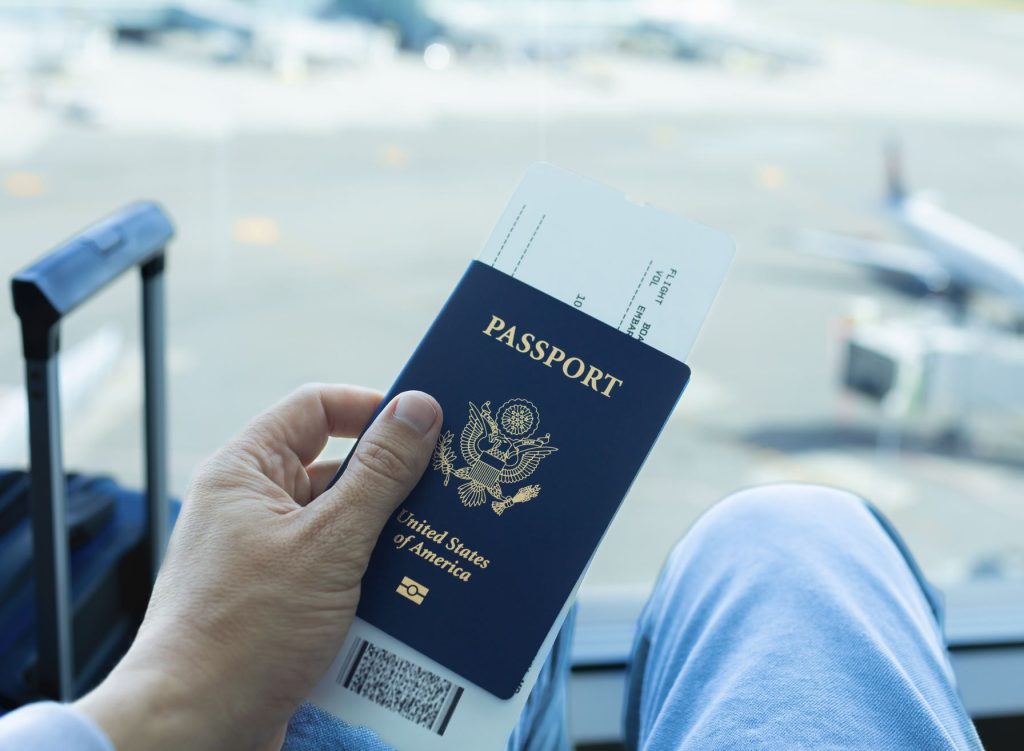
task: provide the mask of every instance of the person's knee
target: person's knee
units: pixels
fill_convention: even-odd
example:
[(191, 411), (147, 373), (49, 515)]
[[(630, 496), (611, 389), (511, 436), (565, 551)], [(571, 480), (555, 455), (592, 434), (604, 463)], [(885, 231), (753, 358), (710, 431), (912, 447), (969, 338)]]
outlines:
[(822, 521), (842, 521), (850, 517), (860, 517), (865, 514), (866, 506), (863, 499), (847, 491), (820, 485), (787, 483), (763, 486), (742, 490), (724, 498), (709, 510), (705, 517), (708, 522), (729, 527), (737, 527), (782, 530), (804, 527)]
[(852, 536), (875, 535), (882, 532), (864, 500), (852, 493), (824, 486), (804, 484), (778, 484), (742, 490), (723, 499), (705, 513), (683, 539), (677, 544), (670, 557), (670, 563), (691, 557), (699, 550), (721, 551), (742, 548), (748, 552), (758, 550), (763, 555), (784, 555), (798, 548), (813, 547), (843, 547)]

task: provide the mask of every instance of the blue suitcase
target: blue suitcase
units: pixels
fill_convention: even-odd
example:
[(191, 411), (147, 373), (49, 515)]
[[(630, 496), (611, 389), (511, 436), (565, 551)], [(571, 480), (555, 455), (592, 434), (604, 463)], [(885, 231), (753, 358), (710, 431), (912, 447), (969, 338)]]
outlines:
[[(174, 232), (170, 220), (159, 205), (137, 202), (76, 235), (13, 277), (12, 296), (21, 324), (29, 408), (30, 471), (0, 472), (0, 713), (40, 698), (71, 700), (95, 685), (124, 653), (140, 623), (178, 506), (168, 500), (166, 470), (166, 406), (164, 352), (164, 271), (166, 247)], [(145, 456), (147, 488), (143, 491), (126, 490), (109, 477), (63, 473), (57, 372), (61, 320), (121, 274), (137, 266), (141, 271), (145, 385)]]

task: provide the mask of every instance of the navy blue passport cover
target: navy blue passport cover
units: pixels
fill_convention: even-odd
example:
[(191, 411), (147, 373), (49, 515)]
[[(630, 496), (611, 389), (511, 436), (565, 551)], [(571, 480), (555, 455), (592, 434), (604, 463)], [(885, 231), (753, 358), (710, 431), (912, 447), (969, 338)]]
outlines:
[(690, 373), (688, 366), (543, 292), (474, 260), (383, 402), (402, 391), (416, 389), (432, 394), (445, 410), (442, 436), (423, 478), (384, 528), (363, 580), (357, 615), (503, 700), (512, 697), (685, 387)]

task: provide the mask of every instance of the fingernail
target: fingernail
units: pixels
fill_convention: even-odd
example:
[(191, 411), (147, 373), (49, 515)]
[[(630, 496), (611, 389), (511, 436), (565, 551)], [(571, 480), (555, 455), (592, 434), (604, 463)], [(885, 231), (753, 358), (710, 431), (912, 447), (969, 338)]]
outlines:
[(421, 392), (405, 392), (399, 396), (394, 410), (394, 414), (396, 418), (408, 424), (422, 434), (426, 434), (434, 423), (437, 413), (433, 400)]

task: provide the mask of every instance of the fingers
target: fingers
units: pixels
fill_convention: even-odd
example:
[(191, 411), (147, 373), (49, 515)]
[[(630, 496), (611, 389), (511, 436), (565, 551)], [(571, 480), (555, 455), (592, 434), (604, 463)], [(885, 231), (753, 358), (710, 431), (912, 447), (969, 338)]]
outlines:
[(310, 384), (300, 388), (253, 421), (243, 432), (240, 438), (253, 440), (268, 454), (284, 457), (290, 454), (295, 456), (304, 467), (318, 456), (326, 444), (328, 437), (354, 437), (366, 426), (381, 400), (380, 392), (355, 386), (326, 384)]
[(347, 467), (340, 480), (314, 503), (321, 513), (333, 516), (340, 523), (329, 525), (331, 529), (340, 529), (346, 536), (346, 544), (361, 546), (360, 552), (368, 556), (385, 522), (421, 477), (434, 448), (442, 421), (441, 408), (433, 398), (421, 392), (411, 391), (400, 394), (387, 405), (357, 444)]

